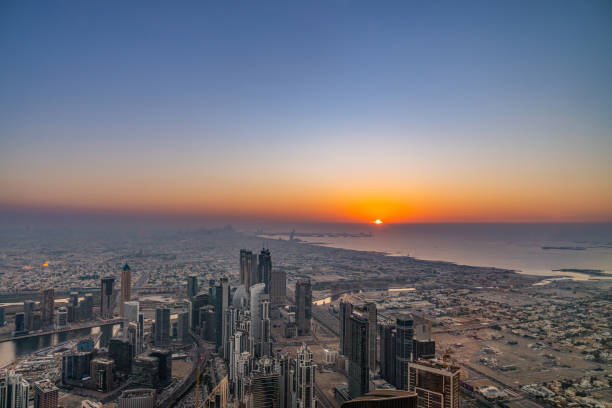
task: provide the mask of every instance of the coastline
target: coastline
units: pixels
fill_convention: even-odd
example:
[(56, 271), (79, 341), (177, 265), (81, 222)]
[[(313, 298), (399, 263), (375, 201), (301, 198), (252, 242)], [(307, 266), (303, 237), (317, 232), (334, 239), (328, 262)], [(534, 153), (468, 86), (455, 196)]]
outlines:
[(576, 268), (565, 268), (551, 269), (545, 272), (536, 273), (515, 268), (506, 268), (497, 266), (485, 265), (479, 265), (436, 259), (419, 258), (411, 255), (398, 252), (391, 252), (387, 251), (358, 249), (341, 246), (331, 242), (319, 241), (308, 241), (304, 239), (296, 238), (292, 240), (282, 238), (282, 235), (256, 234), (253, 236), (259, 239), (267, 239), (286, 243), (301, 244), (312, 246), (364, 253), (376, 254), (396, 258), (404, 258), (424, 263), (429, 263), (438, 267), (446, 265), (456, 267), (466, 267), (508, 272), (521, 276), (536, 278), (540, 282), (550, 282), (556, 280), (592, 281), (612, 279), (612, 274), (609, 274), (602, 270), (597, 270), (597, 273), (586, 273), (582, 271), (591, 271), (590, 269)]

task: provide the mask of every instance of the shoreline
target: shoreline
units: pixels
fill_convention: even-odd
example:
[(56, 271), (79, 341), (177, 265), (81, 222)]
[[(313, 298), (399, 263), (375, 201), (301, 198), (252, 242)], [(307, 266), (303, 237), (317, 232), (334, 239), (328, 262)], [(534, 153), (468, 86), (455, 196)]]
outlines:
[(541, 282), (552, 280), (570, 280), (575, 282), (588, 281), (594, 281), (612, 279), (612, 274), (607, 274), (604, 270), (599, 274), (580, 273), (584, 269), (578, 268), (569, 268), (551, 269), (550, 273), (542, 274), (526, 272), (519, 269), (512, 269), (486, 265), (473, 265), (436, 259), (426, 259), (400, 253), (395, 253), (386, 251), (355, 249), (338, 246), (332, 243), (320, 241), (316, 241), (312, 242), (301, 239), (292, 240), (279, 238), (281, 236), (277, 236), (265, 234), (254, 234), (254, 238), (268, 239), (276, 241), (281, 241), (285, 243), (302, 244), (319, 247), (328, 248), (346, 251), (352, 251), (360, 253), (367, 253), (386, 256), (386, 257), (403, 258), (439, 266), (442, 265), (451, 265), (455, 267), (465, 267), (494, 270), (532, 278), (537, 278)]

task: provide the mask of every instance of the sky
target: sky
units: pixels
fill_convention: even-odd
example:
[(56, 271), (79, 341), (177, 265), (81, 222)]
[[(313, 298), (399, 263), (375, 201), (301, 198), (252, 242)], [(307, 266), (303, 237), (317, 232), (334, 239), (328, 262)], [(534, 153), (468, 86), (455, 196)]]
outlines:
[(141, 2), (1, 1), (0, 5), (0, 209), (178, 215), (333, 222), (522, 222), (612, 222), (612, 4), (608, 1), (381, 1)]

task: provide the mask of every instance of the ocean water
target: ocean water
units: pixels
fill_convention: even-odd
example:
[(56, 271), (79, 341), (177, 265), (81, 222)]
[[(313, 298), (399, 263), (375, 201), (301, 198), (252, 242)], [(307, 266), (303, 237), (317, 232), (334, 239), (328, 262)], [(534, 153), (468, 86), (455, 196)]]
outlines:
[[(496, 267), (516, 270), (525, 274), (567, 276), (576, 279), (601, 279), (601, 277), (587, 275), (573, 270), (600, 270), (612, 277), (612, 223), (596, 224), (386, 224), (381, 225), (355, 224), (324, 224), (295, 226), (296, 238), (321, 245), (357, 250), (385, 252), (390, 255), (408, 255), (419, 259), (447, 261), (466, 265)], [(287, 239), (291, 228), (281, 231), (264, 231), (266, 236)], [(331, 236), (326, 234), (343, 232), (351, 234), (366, 233), (372, 236)], [(323, 232), (324, 236), (301, 236), (300, 233), (310, 233)]]

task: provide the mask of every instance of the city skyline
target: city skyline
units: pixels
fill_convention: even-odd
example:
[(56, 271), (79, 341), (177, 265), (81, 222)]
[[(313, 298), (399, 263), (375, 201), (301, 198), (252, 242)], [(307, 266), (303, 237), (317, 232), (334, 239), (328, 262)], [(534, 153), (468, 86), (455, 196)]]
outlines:
[(441, 4), (340, 2), (243, 4), (239, 6), (190, 4), (177, 7), (161, 4), (4, 3), (1, 7), (0, 50), (6, 56), (0, 76), (0, 212), (95, 214), (323, 222), (526, 222), (612, 222), (612, 126), (609, 115), (612, 105), (612, 84), (607, 73), (612, 71), (612, 7), (606, 2), (544, 2)]

